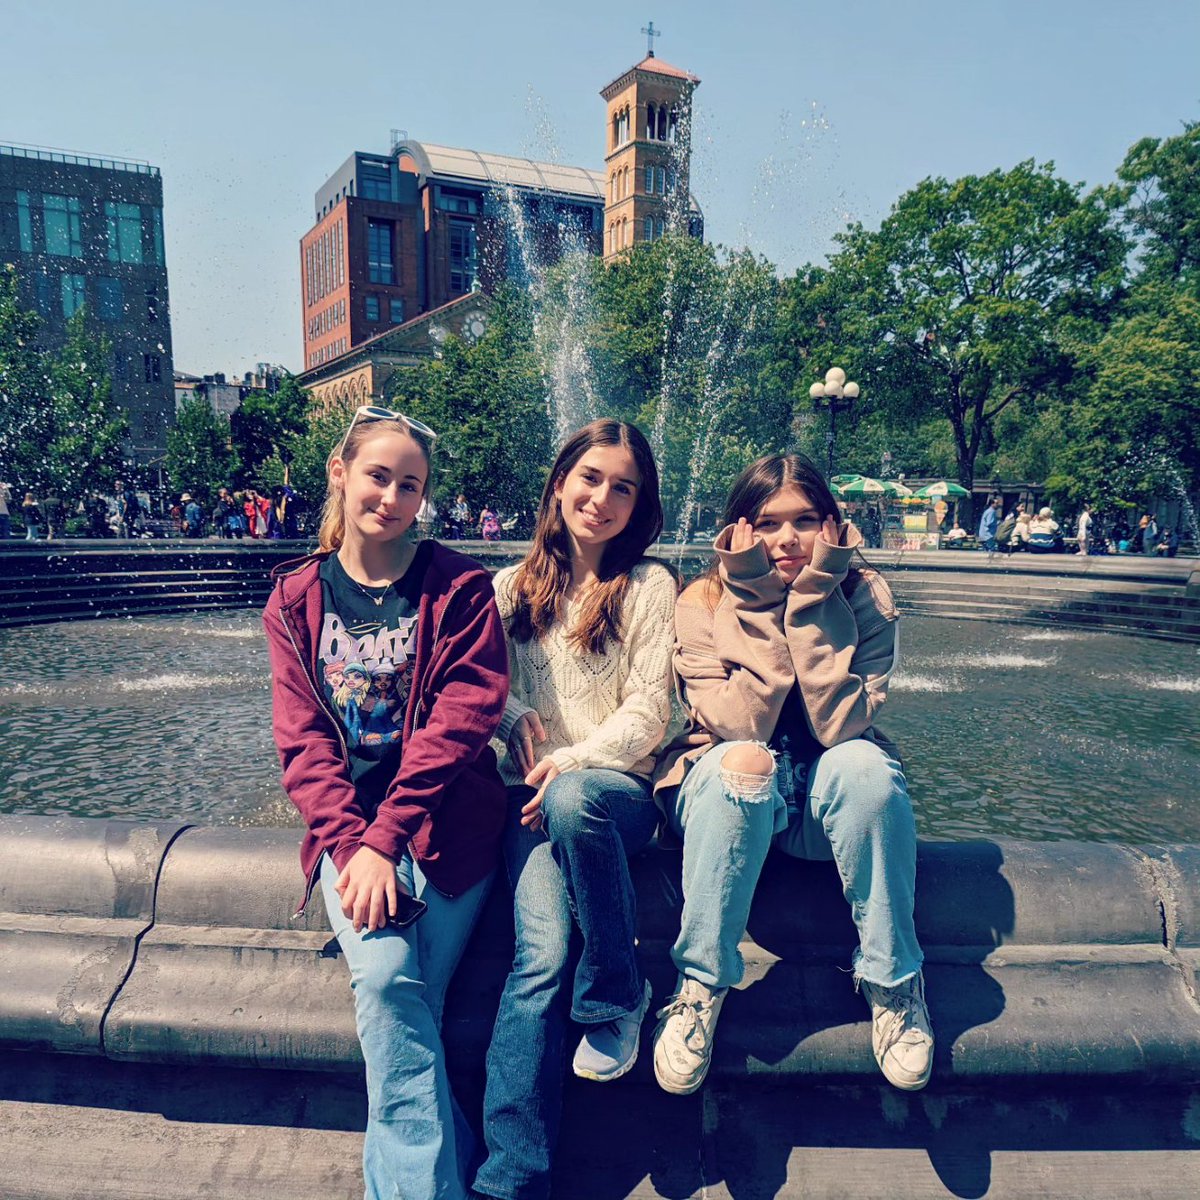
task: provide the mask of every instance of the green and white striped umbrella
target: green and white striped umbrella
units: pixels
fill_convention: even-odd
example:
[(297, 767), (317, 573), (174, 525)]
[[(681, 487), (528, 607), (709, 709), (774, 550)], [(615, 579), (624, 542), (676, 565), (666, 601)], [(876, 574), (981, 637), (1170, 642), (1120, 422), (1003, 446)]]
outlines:
[(968, 490), (955, 483), (942, 480), (928, 485), (913, 493), (916, 497), (925, 498), (951, 497), (956, 498), (967, 498), (971, 495)]

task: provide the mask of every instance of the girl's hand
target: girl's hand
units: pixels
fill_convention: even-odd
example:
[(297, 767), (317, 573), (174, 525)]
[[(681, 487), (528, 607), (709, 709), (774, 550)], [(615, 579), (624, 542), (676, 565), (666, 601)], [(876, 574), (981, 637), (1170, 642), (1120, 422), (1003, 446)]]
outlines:
[(839, 523), (833, 516), (827, 516), (822, 524), (821, 533), (821, 539), (828, 544), (834, 546), (839, 546)]
[(730, 540), (730, 551), (736, 553), (751, 549), (757, 539), (752, 526), (749, 521), (740, 517), (733, 530)]
[(544, 818), (541, 808), (546, 790), (552, 780), (561, 773), (558, 767), (548, 759), (537, 764), (525, 777), (525, 783), (529, 786), (538, 788), (537, 792), (522, 808), (521, 824), (530, 827), (536, 831), (540, 829)]
[(530, 773), (534, 768), (536, 762), (534, 746), (545, 741), (547, 736), (537, 713), (530, 711), (519, 718), (514, 724), (507, 743), (509, 753), (514, 759), (523, 775)]
[(383, 928), (388, 917), (396, 914), (398, 888), (394, 861), (370, 847), (362, 846), (351, 858), (337, 880), (335, 890), (341, 898), (343, 915), (352, 920), (355, 933), (365, 929), (370, 932)]

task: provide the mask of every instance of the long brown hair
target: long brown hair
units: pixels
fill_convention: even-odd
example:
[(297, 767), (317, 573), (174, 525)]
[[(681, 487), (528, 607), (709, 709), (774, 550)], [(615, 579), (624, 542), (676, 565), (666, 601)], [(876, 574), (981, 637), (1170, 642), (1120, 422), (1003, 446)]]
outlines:
[(578, 621), (567, 637), (580, 650), (601, 654), (610, 640), (620, 642), (620, 617), (632, 570), (661, 532), (663, 521), (657, 469), (650, 446), (636, 426), (610, 419), (599, 419), (573, 433), (557, 455), (543, 491), (530, 552), (517, 571), (513, 585), (514, 610), (509, 633), (519, 643), (546, 635), (562, 614), (561, 604), (571, 580), (570, 543), (556, 490), (585, 453), (595, 447), (621, 446), (632, 455), (641, 478), (633, 512), (625, 529), (604, 546), (596, 585), (587, 592)]
[[(841, 523), (842, 517), (831, 489), (816, 464), (804, 454), (794, 452), (760, 457), (743, 470), (732, 485), (723, 514), (722, 529), (744, 518), (753, 525), (767, 501), (782, 488), (791, 485), (802, 490), (818, 513), (823, 523), (828, 516)], [(709, 581), (708, 594), (720, 596), (719, 563), (715, 558), (703, 577)], [(853, 590), (858, 578), (858, 569), (851, 569), (842, 585), (846, 594)]]
[(355, 420), (345, 436), (331, 452), (327, 460), (327, 492), (323, 506), (318, 537), (320, 551), (331, 552), (341, 548), (345, 535), (345, 498), (343, 488), (334, 486), (331, 473), (334, 460), (340, 456), (344, 466), (349, 468), (366, 439), (381, 432), (396, 432), (408, 436), (418, 445), (429, 469), (422, 495), (429, 496), (433, 480), (432, 445), (428, 438), (402, 420), (382, 419)]

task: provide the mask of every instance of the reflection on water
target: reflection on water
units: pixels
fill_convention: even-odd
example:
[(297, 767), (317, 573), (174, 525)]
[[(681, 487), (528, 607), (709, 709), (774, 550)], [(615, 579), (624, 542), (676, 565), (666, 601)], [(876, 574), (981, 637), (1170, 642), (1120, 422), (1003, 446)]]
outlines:
[[(883, 725), (903, 750), (922, 836), (956, 838), (1001, 834), (1038, 840), (1071, 837), (1113, 841), (1200, 841), (1200, 705), (1200, 648), (1131, 637), (906, 616), (901, 655)], [(246, 825), (295, 824), (296, 816), (282, 793), (270, 730), (269, 666), (257, 616), (242, 613), (48, 625), (0, 632), (0, 811), (177, 819)]]

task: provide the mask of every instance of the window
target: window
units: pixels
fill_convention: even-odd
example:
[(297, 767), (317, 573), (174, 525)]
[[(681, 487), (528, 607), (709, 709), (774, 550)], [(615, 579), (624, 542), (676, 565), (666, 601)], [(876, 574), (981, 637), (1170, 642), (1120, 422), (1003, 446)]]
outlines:
[(392, 228), (390, 223), (368, 220), (368, 265), (369, 281), (375, 283), (394, 284), (394, 273), (392, 259)]
[(147, 288), (145, 292), (146, 310), (146, 318), (148, 322), (156, 322), (158, 319), (158, 298), (156, 285)]
[(52, 316), (53, 306), (53, 282), (50, 275), (43, 270), (36, 276), (36, 287), (37, 307), (40, 314), (46, 317)]
[(123, 288), (121, 280), (112, 277), (100, 276), (96, 278), (97, 307), (100, 318), (107, 322), (116, 322), (121, 320), (124, 314)]
[(654, 234), (654, 219), (648, 216), (644, 218), (644, 241), (652, 241)]
[(394, 325), (404, 324), (404, 303), (403, 299), (393, 299), (389, 300), (389, 310), (390, 322)]
[(666, 179), (665, 168), (661, 167), (657, 167), (658, 189), (660, 193), (665, 195), (666, 191)]
[(133, 204), (106, 202), (105, 207), (108, 243), (108, 257), (110, 261), (138, 264), (143, 263), (141, 219), (140, 206)]
[(387, 174), (376, 171), (368, 171), (364, 169), (360, 176), (361, 186), (360, 194), (363, 199), (390, 201), (392, 197), (390, 180)]
[(162, 210), (153, 206), (150, 210), (151, 217), (155, 265), (164, 266), (164, 249), (162, 219)]
[(159, 355), (156, 355), (147, 353), (143, 355), (144, 375), (144, 381), (148, 383), (157, 382), (161, 382), (161, 367)]
[(468, 193), (454, 191), (444, 188), (439, 188), (437, 195), (437, 207), (441, 210), (466, 215), (477, 215), (479, 211), (478, 197)]
[(450, 291), (454, 294), (463, 294), (470, 291), (474, 283), (476, 239), (475, 226), (471, 223), (451, 220), (449, 230), (450, 274)]
[(646, 109), (647, 123), (647, 138), (653, 141), (656, 137), (656, 123), (657, 110), (653, 104), (648, 104)]
[(368, 295), (365, 300), (365, 311), (366, 319), (370, 322), (378, 322), (380, 319), (380, 307), (379, 298), (374, 295)]
[(662, 238), (665, 232), (664, 221), (661, 217), (657, 221), (657, 237)]
[(645, 189), (646, 194), (652, 194), (654, 189), (654, 167), (648, 164), (645, 168)]
[(53, 255), (75, 257), (82, 257), (80, 218), (80, 203), (78, 197), (73, 197), (45, 194), (43, 198), (43, 219), (46, 251)]
[(20, 248), (22, 252), (33, 253), (33, 243), (29, 196), (28, 192), (18, 191), (16, 195), (17, 203)]
[(64, 317), (71, 318), (85, 302), (85, 283), (83, 275), (66, 273), (61, 276), (61, 290), (62, 312)]
[(666, 191), (668, 195), (674, 195), (676, 191), (676, 173), (674, 168), (667, 169), (667, 180)]

